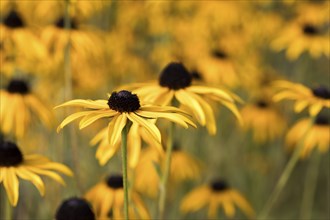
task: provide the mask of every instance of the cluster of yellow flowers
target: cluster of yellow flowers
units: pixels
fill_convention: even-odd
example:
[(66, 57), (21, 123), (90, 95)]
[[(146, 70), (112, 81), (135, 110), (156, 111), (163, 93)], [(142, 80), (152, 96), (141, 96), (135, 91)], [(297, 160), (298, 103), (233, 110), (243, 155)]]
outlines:
[[(179, 212), (186, 218), (192, 217), (216, 219), (223, 215), (230, 218), (242, 215), (236, 212), (235, 206), (247, 217), (265, 219), (299, 159), (308, 159), (316, 147), (322, 153), (329, 152), (330, 138), (330, 72), (328, 64), (330, 55), (329, 28), (329, 1), (259, 0), (251, 1), (95, 1), (77, 0), (35, 1), (1, 0), (0, 5), (0, 182), (7, 194), (1, 193), (0, 204), (6, 204), (8, 198), (10, 206), (0, 205), (0, 219), (29, 218), (84, 219), (159, 219), (174, 218)], [(247, 187), (243, 191), (247, 198), (234, 187), (241, 184), (223, 168), (239, 163), (251, 168), (253, 163), (246, 162), (245, 158), (256, 155), (248, 151), (249, 146), (268, 145), (277, 147), (283, 142), (293, 154), (269, 200), (261, 210), (265, 198), (252, 199)], [(49, 192), (50, 208), (46, 211), (20, 211), (29, 206), (20, 204), (19, 198), (32, 196), (25, 189), (19, 190), (19, 178), (31, 182), (43, 196), (47, 189), (40, 175), (44, 175), (64, 185), (64, 180), (57, 172), (70, 176), (67, 192), (49, 183), (55, 192)], [(291, 129), (286, 129), (298, 116), (278, 103), (285, 100), (294, 101), (294, 113), (302, 113), (308, 108), (308, 116), (299, 120)], [(219, 154), (218, 144), (235, 149), (233, 155)], [(98, 146), (93, 157), (90, 149), (78, 145)], [(70, 124), (78, 121), (79, 133)], [(43, 155), (47, 155), (62, 163), (53, 162)], [(227, 178), (232, 177), (233, 186), (229, 186)], [(116, 156), (121, 149), (121, 163)], [(259, 162), (257, 170), (261, 170)]]

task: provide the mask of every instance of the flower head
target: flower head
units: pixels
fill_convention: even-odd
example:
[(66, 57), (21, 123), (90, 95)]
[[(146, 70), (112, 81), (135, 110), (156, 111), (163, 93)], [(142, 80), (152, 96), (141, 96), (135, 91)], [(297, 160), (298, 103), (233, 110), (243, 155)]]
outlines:
[(217, 212), (219, 207), (223, 206), (224, 211), (226, 216), (232, 218), (235, 214), (235, 205), (239, 207), (247, 216), (252, 218), (255, 214), (252, 208), (246, 199), (236, 190), (231, 188), (225, 181), (221, 180), (217, 180), (212, 182), (208, 185), (199, 186), (183, 198), (180, 209), (183, 213), (198, 211), (208, 205), (208, 218), (217, 218)]
[(279, 101), (287, 99), (295, 101), (295, 105), (294, 108), (295, 112), (300, 112), (308, 107), (309, 109), (309, 114), (313, 116), (317, 115), (323, 108), (330, 108), (330, 90), (327, 88), (322, 86), (312, 89), (305, 86), (301, 84), (284, 81), (278, 81), (273, 84), (279, 90), (273, 97), (274, 101)]
[(44, 184), (39, 175), (43, 175), (47, 176), (64, 185), (64, 182), (61, 176), (54, 171), (62, 172), (64, 174), (71, 176), (73, 175), (69, 168), (61, 164), (50, 161), (48, 158), (38, 155), (23, 155), (16, 144), (12, 142), (2, 141), (0, 143), (0, 183), (4, 182), (3, 183), (9, 199), (10, 203), (14, 206), (16, 206), (18, 201), (19, 195), (19, 182), (18, 177), (23, 179), (29, 181), (34, 184), (39, 191), (43, 197), (45, 190)]
[(58, 220), (77, 220), (75, 219), (84, 220), (96, 220), (95, 215), (92, 210), (88, 202), (84, 199), (74, 197), (72, 198), (66, 199), (59, 207), (57, 211), (56, 212), (55, 219)]

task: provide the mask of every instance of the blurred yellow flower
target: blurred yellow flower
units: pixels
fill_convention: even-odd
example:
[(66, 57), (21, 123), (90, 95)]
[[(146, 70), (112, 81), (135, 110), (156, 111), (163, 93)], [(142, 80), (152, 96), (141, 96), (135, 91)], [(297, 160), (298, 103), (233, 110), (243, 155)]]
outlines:
[(65, 184), (61, 176), (54, 171), (57, 171), (69, 176), (73, 175), (70, 169), (64, 165), (50, 161), (49, 159), (40, 155), (23, 155), (18, 147), (15, 143), (4, 141), (0, 141), (0, 183), (4, 182), (3, 183), (9, 199), (11, 205), (16, 206), (19, 198), (19, 182), (18, 177), (31, 182), (38, 190), (43, 197), (45, 191), (45, 187), (43, 182), (39, 175), (43, 175), (47, 176), (64, 185)]
[(284, 131), (286, 127), (286, 121), (283, 115), (268, 101), (260, 100), (253, 103), (249, 104), (242, 108), (241, 113), (244, 122), (243, 127), (246, 130), (253, 130), (253, 137), (256, 142), (265, 143), (263, 142), (271, 141), (281, 136)]
[(25, 80), (19, 79), (12, 79), (6, 89), (0, 89), (0, 98), (1, 102), (0, 109), (0, 119), (1, 129), (5, 134), (9, 134), (13, 133), (16, 137), (21, 138), (25, 133), (27, 129), (31, 122), (32, 115), (36, 115), (39, 120), (47, 127), (51, 127), (53, 115), (50, 109), (47, 108), (44, 103), (39, 100), (30, 90), (29, 86)]
[(309, 114), (313, 116), (317, 115), (323, 108), (330, 108), (330, 90), (325, 87), (321, 86), (317, 88), (312, 89), (305, 86), (301, 84), (289, 82), (290, 81), (274, 81), (274, 87), (278, 89), (278, 92), (274, 95), (273, 100), (276, 102), (284, 100), (292, 100), (296, 102), (294, 108), (295, 112), (300, 112), (306, 108), (309, 108)]
[(222, 206), (224, 210), (226, 216), (232, 218), (235, 214), (235, 205), (239, 207), (248, 217), (253, 218), (255, 214), (254, 211), (246, 199), (236, 190), (228, 186), (227, 183), (222, 180), (218, 180), (213, 182), (209, 185), (203, 185), (196, 188), (183, 198), (180, 208), (183, 213), (194, 212), (208, 206), (208, 217), (213, 219), (217, 218), (218, 209)]
[(286, 144), (289, 150), (291, 150), (296, 147), (297, 147), (297, 143), (303, 139), (303, 148), (300, 154), (300, 158), (307, 158), (311, 153), (314, 148), (318, 148), (321, 153), (325, 153), (329, 150), (330, 140), (330, 125), (329, 120), (326, 116), (318, 115), (316, 118), (314, 123), (309, 131), (310, 124), (310, 119), (306, 118), (299, 121), (290, 129), (286, 137)]
[(182, 64), (174, 62), (169, 64), (163, 69), (158, 82), (142, 83), (137, 83), (126, 86), (125, 88), (130, 88), (141, 97), (144, 101), (159, 104), (163, 106), (168, 105), (176, 99), (181, 105), (183, 107), (193, 114), (193, 115), (201, 126), (206, 126), (210, 134), (214, 135), (216, 132), (215, 116), (211, 107), (204, 99), (206, 97), (216, 101), (228, 108), (237, 118), (241, 123), (241, 116), (235, 104), (235, 101), (240, 100), (237, 96), (227, 91), (220, 89), (203, 86), (192, 85), (192, 76)]
[[(96, 215), (98, 219), (123, 219), (124, 215), (123, 211), (124, 205), (123, 179), (121, 175), (110, 175), (106, 180), (99, 183), (92, 188), (86, 193), (85, 197), (92, 205)], [(131, 189), (130, 194), (129, 219), (151, 219), (147, 209), (139, 195), (133, 190)]]

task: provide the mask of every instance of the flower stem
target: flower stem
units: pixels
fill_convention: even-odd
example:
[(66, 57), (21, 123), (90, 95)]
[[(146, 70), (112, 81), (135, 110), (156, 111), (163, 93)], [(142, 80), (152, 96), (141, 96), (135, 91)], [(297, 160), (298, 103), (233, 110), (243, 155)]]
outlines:
[(124, 197), (124, 219), (127, 220), (129, 219), (128, 212), (128, 206), (129, 200), (128, 191), (128, 187), (127, 168), (127, 139), (128, 129), (128, 125), (126, 125), (123, 129), (121, 135), (121, 142), (122, 160), (122, 165), (123, 179)]
[(5, 205), (5, 210), (4, 219), (7, 220), (12, 220), (13, 218), (13, 208), (10, 203), (9, 201), (6, 197), (5, 193), (4, 192), (1, 194), (5, 195), (3, 197), (3, 201)]
[(315, 192), (316, 188), (319, 169), (320, 162), (322, 157), (318, 154), (314, 154), (311, 161), (309, 161), (309, 165), (305, 179), (305, 184), (303, 194), (301, 210), (300, 215), (301, 219), (307, 219), (305, 220), (311, 219), (312, 210), (313, 206)]
[(173, 139), (174, 123), (170, 123), (170, 125), (168, 129), (168, 135), (166, 147), (166, 151), (165, 166), (164, 171), (161, 177), (160, 184), (159, 206), (159, 219), (164, 219), (164, 214), (166, 198), (167, 184), (169, 176), (170, 170), (171, 161), (171, 157), (173, 146)]
[(304, 134), (298, 143), (292, 155), (278, 181), (273, 192), (272, 193), (264, 208), (260, 213), (258, 219), (267, 219), (269, 212), (278, 198), (280, 194), (284, 188), (293, 170), (299, 159), (300, 155), (301, 152), (304, 146), (304, 142), (307, 135), (315, 120), (315, 116), (313, 117), (312, 117), (308, 126), (304, 133)]

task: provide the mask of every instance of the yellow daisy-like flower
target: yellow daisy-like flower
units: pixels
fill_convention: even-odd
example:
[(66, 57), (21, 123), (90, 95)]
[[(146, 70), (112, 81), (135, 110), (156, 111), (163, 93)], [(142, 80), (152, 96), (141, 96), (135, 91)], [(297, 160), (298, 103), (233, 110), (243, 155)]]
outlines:
[[(140, 159), (135, 169), (135, 173), (134, 186), (137, 191), (146, 195), (153, 198), (157, 197), (159, 190), (160, 179), (156, 169), (157, 165), (162, 173), (163, 167), (164, 169), (165, 156), (166, 155), (162, 154), (153, 147), (148, 147), (142, 151)], [(193, 180), (199, 178), (201, 173), (201, 162), (187, 153), (177, 147), (177, 145), (174, 145), (172, 155), (171, 154), (170, 180), (173, 183), (177, 183), (188, 180)]]
[(30, 124), (32, 115), (31, 112), (39, 118), (44, 125), (51, 128), (52, 122), (52, 112), (31, 92), (28, 84), (24, 80), (18, 79), (12, 79), (6, 89), (7, 90), (0, 90), (0, 98), (1, 102), (0, 109), (0, 123), (2, 132), (6, 134), (14, 133), (16, 137), (21, 137), (26, 133), (27, 128)]
[(309, 114), (313, 116), (317, 115), (323, 108), (330, 108), (330, 90), (325, 87), (320, 87), (312, 89), (305, 86), (301, 84), (284, 81), (276, 81), (274, 84), (275, 88), (278, 88), (279, 91), (274, 95), (273, 100), (277, 102), (286, 99), (295, 101), (294, 111), (299, 113), (303, 110), (308, 107), (309, 109)]
[(169, 104), (174, 100), (178, 100), (182, 107), (190, 111), (199, 123), (201, 126), (206, 126), (210, 134), (216, 134), (216, 125), (214, 113), (209, 103), (206, 102), (204, 98), (206, 97), (216, 101), (222, 104), (235, 114), (235, 115), (241, 123), (241, 116), (235, 104), (235, 100), (240, 100), (237, 96), (227, 91), (215, 88), (211, 88), (203, 86), (191, 85), (192, 81), (192, 76), (182, 64), (173, 62), (167, 65), (162, 72), (158, 82), (142, 83), (138, 83), (127, 86), (129, 88), (135, 89), (133, 91), (146, 101), (151, 102), (165, 106)]
[[(110, 175), (106, 180), (99, 183), (87, 192), (85, 197), (92, 205), (96, 215), (100, 219), (124, 219), (124, 214), (123, 210), (124, 208), (124, 199), (123, 180), (122, 176), (118, 175)], [(142, 200), (138, 194), (132, 190), (130, 194), (131, 202), (129, 208), (129, 219), (150, 219), (150, 216)]]
[(286, 121), (284, 117), (272, 104), (264, 100), (260, 100), (254, 103), (246, 105), (241, 111), (242, 116), (244, 123), (243, 128), (246, 130), (253, 130), (253, 137), (256, 142), (264, 143), (264, 142), (273, 140), (276, 138), (281, 136), (286, 126)]
[(308, 157), (314, 148), (318, 148), (321, 153), (325, 153), (329, 150), (330, 140), (330, 124), (329, 119), (323, 116), (318, 115), (314, 123), (308, 132), (307, 130), (310, 126), (310, 119), (306, 118), (299, 121), (290, 129), (286, 137), (286, 144), (289, 150), (291, 150), (296, 147), (298, 142), (302, 139), (304, 139), (303, 148), (300, 154), (302, 159)]
[(66, 175), (71, 176), (73, 175), (70, 169), (64, 165), (50, 161), (49, 159), (43, 156), (39, 155), (25, 155), (23, 156), (17, 145), (11, 142), (4, 141), (0, 143), (0, 183), (3, 183), (5, 189), (7, 193), (11, 205), (16, 206), (19, 198), (19, 182), (18, 177), (28, 181), (35, 185), (39, 192), (43, 196), (45, 192), (45, 187), (43, 182), (39, 175), (43, 175), (47, 176), (64, 185), (65, 184), (61, 176), (54, 171), (60, 172)]
[[(156, 147), (159, 152), (163, 151), (161, 144), (155, 143), (155, 141), (141, 125), (136, 123), (132, 124), (127, 136), (128, 158), (128, 162), (130, 167), (134, 168), (137, 164), (139, 160), (141, 148), (142, 148), (142, 140), (147, 143)], [(111, 146), (109, 143), (108, 128), (104, 128), (92, 139), (90, 143), (94, 145), (98, 143), (98, 148), (96, 153), (96, 157), (101, 165), (104, 165), (118, 150), (120, 146), (121, 141), (119, 140), (115, 145)]]
[(226, 216), (232, 218), (235, 214), (235, 205), (241, 209), (248, 217), (253, 218), (255, 214), (251, 206), (245, 198), (236, 190), (229, 187), (225, 181), (219, 180), (213, 182), (209, 185), (203, 185), (198, 187), (191, 192), (183, 198), (180, 209), (183, 213), (194, 212), (208, 206), (208, 217), (213, 219), (217, 217), (218, 208), (222, 206), (224, 210)]
[(81, 107), (89, 108), (89, 110), (75, 113), (67, 117), (58, 127), (58, 131), (68, 124), (77, 119), (82, 118), (79, 124), (79, 128), (81, 129), (91, 124), (97, 120), (103, 118), (112, 118), (111, 122), (109, 122), (107, 130), (108, 134), (109, 147), (113, 147), (117, 145), (120, 140), (121, 132), (129, 121), (136, 125), (143, 127), (153, 139), (153, 140), (161, 144), (161, 133), (157, 127), (151, 119), (165, 118), (186, 128), (190, 125), (195, 126), (195, 124), (188, 118), (189, 116), (183, 111), (175, 107), (163, 106), (164, 107), (159, 106), (140, 104), (139, 97), (135, 94), (133, 94), (129, 91), (123, 90), (118, 92), (113, 92), (110, 96), (108, 100), (84, 100), (78, 99), (69, 101), (56, 107), (76, 106)]

